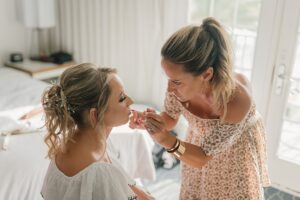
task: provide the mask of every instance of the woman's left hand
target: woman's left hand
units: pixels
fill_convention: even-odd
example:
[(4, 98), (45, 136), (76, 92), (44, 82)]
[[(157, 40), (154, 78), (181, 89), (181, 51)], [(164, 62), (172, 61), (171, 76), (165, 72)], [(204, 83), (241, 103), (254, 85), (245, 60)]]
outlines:
[(144, 126), (154, 140), (159, 144), (163, 146), (164, 146), (163, 144), (170, 134), (170, 133), (165, 127), (164, 121), (163, 120), (161, 116), (153, 112), (147, 112), (146, 114), (146, 118)]
[(130, 186), (132, 190), (137, 196), (138, 198), (136, 199), (141, 200), (154, 200), (156, 199), (152, 196), (151, 195), (151, 194), (145, 191), (139, 186), (135, 185), (136, 186)]

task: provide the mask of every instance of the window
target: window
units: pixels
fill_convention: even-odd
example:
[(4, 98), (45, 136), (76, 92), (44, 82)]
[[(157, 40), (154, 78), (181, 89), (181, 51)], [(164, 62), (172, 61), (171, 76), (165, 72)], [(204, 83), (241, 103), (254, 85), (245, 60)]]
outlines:
[(224, 0), (190, 0), (189, 21), (191, 23), (201, 23), (202, 19), (208, 16), (212, 16), (218, 19), (225, 27), (228, 31), (230, 35), (233, 49), (234, 57), (234, 70), (242, 73), (247, 76), (250, 81), (251, 77), (251, 73), (253, 64), (255, 47), (258, 25), (261, 4), (261, 0), (230, 0), (232, 1)]

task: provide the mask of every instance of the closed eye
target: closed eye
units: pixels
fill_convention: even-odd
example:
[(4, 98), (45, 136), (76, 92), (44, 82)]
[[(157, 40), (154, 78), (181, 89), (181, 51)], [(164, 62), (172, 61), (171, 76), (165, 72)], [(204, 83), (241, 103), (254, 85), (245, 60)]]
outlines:
[(181, 83), (182, 82), (175, 81), (171, 81), (176, 85), (180, 85)]
[(123, 102), (127, 97), (125, 95), (121, 95), (120, 100), (119, 98), (119, 102)]

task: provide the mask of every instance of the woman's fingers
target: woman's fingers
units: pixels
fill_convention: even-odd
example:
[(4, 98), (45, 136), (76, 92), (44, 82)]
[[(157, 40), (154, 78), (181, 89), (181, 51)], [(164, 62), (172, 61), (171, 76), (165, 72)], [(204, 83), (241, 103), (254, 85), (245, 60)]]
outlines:
[(147, 118), (145, 122), (145, 124), (146, 124), (156, 127), (158, 129), (163, 129), (163, 125), (159, 122), (153, 119), (149, 118)]
[(154, 109), (148, 108), (145, 110), (148, 112), (155, 113), (156, 111)]
[(129, 119), (130, 120), (129, 125), (129, 127), (133, 129), (137, 128), (144, 129), (144, 126), (143, 126), (145, 118), (143, 115), (143, 113), (135, 110), (131, 110), (132, 114)]
[(159, 132), (159, 129), (153, 125), (151, 124), (147, 124), (144, 126), (148, 128), (146, 129), (151, 133), (155, 133)]
[(135, 129), (136, 128), (136, 124), (133, 122), (131, 121), (129, 122), (129, 126), (131, 129)]
[(146, 116), (146, 118), (151, 118), (161, 123), (163, 123), (163, 119), (160, 115), (153, 113), (147, 113)]
[(147, 119), (145, 123), (145, 127), (150, 134), (159, 133), (163, 132), (164, 129), (162, 125), (158, 122), (152, 119)]

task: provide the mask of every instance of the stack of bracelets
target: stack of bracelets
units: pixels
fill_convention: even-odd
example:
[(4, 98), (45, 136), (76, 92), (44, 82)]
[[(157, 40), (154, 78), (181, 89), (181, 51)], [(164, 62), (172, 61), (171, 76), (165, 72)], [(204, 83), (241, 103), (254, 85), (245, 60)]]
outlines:
[(176, 142), (174, 146), (172, 148), (168, 149), (166, 149), (168, 153), (171, 153), (177, 157), (178, 159), (184, 154), (185, 150), (185, 143), (182, 141), (176, 138)]

